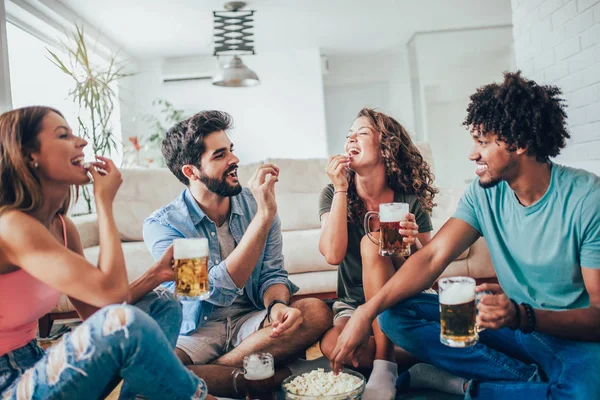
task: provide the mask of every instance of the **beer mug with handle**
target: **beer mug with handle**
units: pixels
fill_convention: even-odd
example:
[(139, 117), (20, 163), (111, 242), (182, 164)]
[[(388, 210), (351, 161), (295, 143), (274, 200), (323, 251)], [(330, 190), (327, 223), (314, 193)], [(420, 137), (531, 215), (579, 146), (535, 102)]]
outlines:
[(243, 371), (237, 370), (233, 372), (234, 391), (238, 393), (237, 379), (240, 374), (244, 375), (246, 383), (245, 400), (275, 400), (274, 390), (274, 361), (273, 356), (269, 353), (255, 353), (244, 357), (243, 362)]
[(209, 298), (210, 292), (208, 274), (208, 239), (204, 238), (183, 238), (173, 240), (174, 250), (175, 290), (175, 295), (178, 299), (189, 300), (203, 300)]
[(466, 347), (474, 345), (478, 342), (478, 333), (476, 325), (476, 296), (475, 289), (476, 283), (474, 279), (469, 277), (449, 277), (441, 279), (438, 283), (439, 287), (440, 315), (440, 323), (441, 327), (440, 338), (441, 343), (451, 347)]
[[(365, 214), (364, 221), (364, 228), (367, 235), (372, 242), (379, 246), (379, 254), (383, 256), (397, 256), (408, 257), (411, 253), (410, 244), (403, 241), (404, 236), (399, 233), (400, 223), (405, 220), (405, 216), (409, 211), (409, 205), (406, 203), (383, 203), (379, 205), (379, 212), (370, 211)], [(371, 234), (369, 227), (370, 220), (375, 215), (379, 216), (380, 223), (380, 233), (378, 240)]]

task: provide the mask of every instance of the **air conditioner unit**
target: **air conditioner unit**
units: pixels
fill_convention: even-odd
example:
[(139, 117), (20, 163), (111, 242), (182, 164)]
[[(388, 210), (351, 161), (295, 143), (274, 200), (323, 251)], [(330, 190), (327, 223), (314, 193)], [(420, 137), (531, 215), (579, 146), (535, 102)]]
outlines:
[(217, 70), (218, 64), (215, 58), (211, 56), (199, 56), (195, 57), (169, 58), (164, 60), (162, 67), (162, 79), (163, 83), (167, 83), (198, 80), (211, 80)]

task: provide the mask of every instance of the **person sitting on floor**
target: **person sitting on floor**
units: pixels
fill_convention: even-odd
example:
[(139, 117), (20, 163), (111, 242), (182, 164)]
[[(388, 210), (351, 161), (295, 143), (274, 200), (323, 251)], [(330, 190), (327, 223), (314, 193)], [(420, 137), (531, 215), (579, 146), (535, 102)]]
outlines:
[[(88, 143), (74, 134), (61, 113), (52, 108), (36, 106), (17, 109), (0, 115), (0, 395), (2, 399), (42, 398), (47, 399), (65, 398), (74, 399), (99, 398), (116, 384), (115, 377), (125, 379), (120, 399), (134, 399), (137, 393), (151, 399), (210, 399), (205, 383), (185, 368), (173, 351), (181, 320), (179, 304), (172, 298), (154, 293), (146, 295), (151, 289), (148, 278), (141, 279), (130, 292), (121, 243), (112, 212), (113, 199), (122, 181), (120, 173), (111, 160), (101, 157), (89, 167), (84, 164), (83, 149)], [(85, 259), (80, 238), (74, 223), (66, 216), (73, 187), (89, 183), (88, 172), (93, 177), (95, 205), (98, 216), (101, 253), (97, 268)], [(35, 339), (37, 321), (56, 306), (61, 292), (67, 294), (84, 322), (46, 352), (39, 347)], [(150, 270), (171, 273), (171, 252), (167, 252)], [(142, 308), (121, 304), (132, 299)]]
[[(209, 299), (183, 301), (183, 324), (176, 351), (179, 356), (190, 369), (207, 381), (212, 394), (222, 396), (236, 396), (243, 391), (244, 379), (232, 386), (232, 373), (242, 366), (244, 356), (259, 352), (272, 353), (276, 363), (281, 363), (315, 343), (331, 325), (331, 312), (325, 303), (315, 298), (307, 298), (290, 303), (291, 297), (298, 289), (289, 279), (283, 265), (281, 223), (277, 214), (275, 186), (279, 178), (279, 168), (272, 164), (261, 165), (252, 176), (248, 188), (242, 188), (237, 177), (238, 159), (227, 133), (233, 123), (231, 117), (223, 111), (202, 111), (188, 119), (178, 123), (168, 130), (162, 144), (162, 151), (169, 169), (187, 187), (175, 200), (156, 211), (144, 221), (143, 235), (146, 245), (157, 260), (176, 238), (208, 238), (210, 256), (208, 261), (210, 294)], [(280, 368), (276, 371), (275, 388), (295, 369), (293, 363), (289, 368)]]
[[(319, 249), (331, 265), (338, 265), (338, 291), (339, 300), (334, 303), (334, 327), (325, 334), (321, 343), (322, 352), (330, 359), (337, 340), (345, 325), (356, 309), (384, 286), (406, 259), (400, 255), (393, 257), (381, 256), (376, 245), (366, 236), (363, 219), (367, 211), (378, 211), (380, 204), (395, 202), (408, 203), (409, 209), (402, 224), (401, 234), (406, 245), (411, 245), (413, 253), (430, 241), (432, 225), (429, 213), (433, 205), (433, 197), (437, 191), (432, 187), (433, 176), (428, 165), (402, 125), (388, 115), (365, 107), (358, 114), (347, 136), (345, 154), (332, 156), (326, 169), (332, 183), (322, 190), (319, 211), (322, 226)], [(363, 355), (358, 366), (373, 369), (363, 397), (367, 400), (393, 399), (396, 394), (395, 384), (398, 373), (398, 364), (405, 369), (417, 360), (401, 348), (396, 347), (382, 332), (376, 320), (372, 325), (372, 335), (369, 340), (368, 349)], [(379, 221), (373, 220), (369, 229), (378, 237)]]

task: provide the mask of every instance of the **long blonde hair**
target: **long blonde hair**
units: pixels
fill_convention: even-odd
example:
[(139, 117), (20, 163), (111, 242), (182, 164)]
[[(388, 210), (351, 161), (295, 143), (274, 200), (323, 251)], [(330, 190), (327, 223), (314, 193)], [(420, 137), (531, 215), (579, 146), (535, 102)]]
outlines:
[[(39, 144), (38, 135), (41, 130), (44, 117), (51, 112), (63, 116), (58, 110), (43, 106), (32, 106), (13, 110), (0, 115), (0, 215), (9, 210), (18, 210), (26, 212), (38, 209), (44, 202), (41, 184), (33, 169), (29, 164), (28, 157), (30, 153), (39, 150)], [(69, 208), (73, 187), (58, 213), (65, 214)]]

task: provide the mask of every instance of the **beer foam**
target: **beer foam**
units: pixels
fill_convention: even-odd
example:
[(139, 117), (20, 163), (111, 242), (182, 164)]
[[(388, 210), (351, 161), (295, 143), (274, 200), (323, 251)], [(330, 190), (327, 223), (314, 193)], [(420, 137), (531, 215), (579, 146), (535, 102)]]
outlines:
[(396, 222), (406, 220), (405, 216), (409, 211), (409, 207), (407, 203), (382, 203), (379, 207), (379, 216), (380, 222)]
[(245, 368), (246, 370), (244, 376), (246, 380), (260, 380), (269, 378), (273, 376), (274, 372), (273, 365), (264, 363), (257, 354), (251, 354), (248, 358), (245, 364)]
[(209, 255), (208, 244), (208, 239), (204, 238), (184, 238), (180, 239), (173, 239), (174, 249), (174, 259), (189, 259), (193, 258), (206, 257)]
[(462, 304), (467, 303), (474, 300), (475, 296), (473, 284), (465, 282), (466, 283), (455, 283), (446, 288), (441, 292), (439, 296), (439, 300), (441, 304), (450, 305)]

